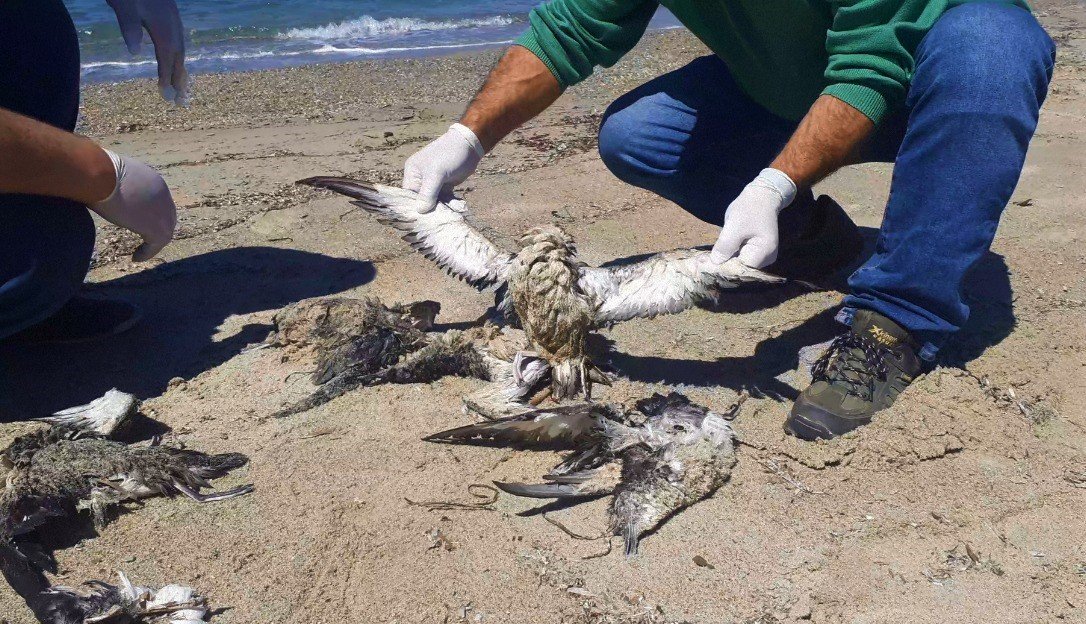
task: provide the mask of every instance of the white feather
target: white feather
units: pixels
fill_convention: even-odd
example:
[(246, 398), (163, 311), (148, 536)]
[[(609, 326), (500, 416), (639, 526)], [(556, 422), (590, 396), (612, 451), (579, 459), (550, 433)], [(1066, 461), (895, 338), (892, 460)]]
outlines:
[(715, 299), (718, 289), (732, 288), (743, 282), (781, 283), (784, 279), (746, 266), (736, 258), (721, 264), (711, 261), (708, 251), (692, 250), (676, 250), (658, 254), (634, 264), (605, 268), (583, 268), (580, 283), (582, 288), (598, 300), (597, 323), (604, 325), (640, 317), (650, 318), (660, 315), (680, 312), (702, 301)]

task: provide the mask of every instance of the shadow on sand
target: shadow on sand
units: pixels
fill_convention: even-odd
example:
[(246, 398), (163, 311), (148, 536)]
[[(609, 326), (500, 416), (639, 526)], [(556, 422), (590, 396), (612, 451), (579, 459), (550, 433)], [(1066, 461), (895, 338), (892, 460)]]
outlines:
[[(784, 373), (798, 367), (798, 349), (830, 340), (843, 330), (834, 319), (837, 310), (830, 308), (777, 335), (760, 342), (750, 357), (723, 357), (713, 361), (689, 360), (651, 356), (636, 356), (609, 349), (610, 364), (623, 376), (634, 381), (730, 388), (737, 391), (743, 388), (777, 400), (794, 400), (798, 395), (797, 389), (777, 378)], [(970, 318), (963, 328), (949, 340), (940, 353), (938, 363), (962, 368), (1009, 335), (1014, 328), (1013, 297), (1008, 268), (1002, 256), (989, 252), (972, 269), (965, 279), (964, 296), (971, 308)], [(720, 304), (712, 309), (734, 313), (745, 313), (774, 307), (804, 292), (800, 287), (789, 285), (772, 289), (758, 288), (749, 292), (741, 291), (722, 297)], [(844, 277), (852, 273), (853, 265), (822, 286), (847, 293)], [(876, 231), (864, 227), (866, 239), (872, 240)]]
[(271, 327), (265, 324), (247, 324), (231, 336), (218, 337), (219, 328), (229, 316), (279, 308), (302, 299), (344, 291), (371, 282), (377, 272), (371, 263), (294, 250), (265, 247), (250, 247), (222, 250), (195, 256), (91, 286), (94, 292), (125, 299), (139, 305), (145, 317), (136, 328), (114, 339), (79, 345), (50, 345), (0, 344), (0, 399), (9, 403), (1, 406), (0, 413), (38, 415), (89, 402), (114, 386), (144, 399), (162, 394), (173, 377), (189, 378), (229, 360), (247, 345), (265, 339)]

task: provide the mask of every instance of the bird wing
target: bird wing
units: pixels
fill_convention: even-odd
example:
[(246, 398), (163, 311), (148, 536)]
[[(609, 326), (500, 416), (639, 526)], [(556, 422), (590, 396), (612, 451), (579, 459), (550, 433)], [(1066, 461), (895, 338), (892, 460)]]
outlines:
[(425, 437), (425, 441), (450, 443), (507, 445), (528, 448), (573, 448), (584, 441), (586, 437), (602, 430), (602, 417), (592, 403), (557, 408), (549, 410), (534, 410), (506, 418), (454, 428)]
[(418, 213), (415, 207), (418, 197), (416, 193), (398, 188), (335, 177), (311, 177), (297, 183), (331, 190), (355, 199), (353, 204), (376, 216), (378, 221), (403, 233), (402, 238), (416, 250), (454, 276), (481, 290), (504, 281), (514, 256), (501, 249), (469, 223), (466, 203), (461, 200), (439, 202), (433, 212)]
[(640, 317), (651, 318), (663, 314), (671, 314), (685, 310), (702, 301), (715, 300), (720, 289), (733, 288), (744, 282), (783, 283), (786, 279), (746, 266), (736, 258), (720, 264), (711, 261), (708, 251), (692, 250), (677, 250), (658, 254), (635, 264), (602, 268), (583, 267), (579, 283), (585, 291), (595, 296), (599, 304), (595, 320), (600, 326)]

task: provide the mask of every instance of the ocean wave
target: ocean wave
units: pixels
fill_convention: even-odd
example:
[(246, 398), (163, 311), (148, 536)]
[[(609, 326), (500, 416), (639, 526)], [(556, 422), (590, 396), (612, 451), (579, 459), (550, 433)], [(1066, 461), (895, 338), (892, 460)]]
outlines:
[[(227, 52), (215, 54), (199, 54), (187, 56), (186, 62), (193, 66), (201, 61), (239, 61), (268, 58), (310, 56), (319, 57), (336, 55), (350, 57), (387, 55), (394, 54), (472, 48), (512, 44), (512, 40), (491, 41), (423, 46), (399, 46), (374, 48), (364, 47), (338, 47), (327, 44), (302, 50), (281, 51), (256, 50), (249, 52)], [(107, 61), (87, 62), (82, 64), (82, 70), (135, 68), (153, 64), (157, 61), (144, 59), (128, 61)]]
[(395, 36), (421, 31), (433, 31), (472, 28), (508, 26), (524, 20), (513, 16), (494, 16), (482, 18), (469, 18), (440, 21), (429, 21), (412, 18), (396, 18), (376, 19), (367, 15), (357, 19), (344, 21), (311, 28), (294, 28), (279, 34), (277, 38), (286, 39), (325, 40), (346, 40), (385, 36)]

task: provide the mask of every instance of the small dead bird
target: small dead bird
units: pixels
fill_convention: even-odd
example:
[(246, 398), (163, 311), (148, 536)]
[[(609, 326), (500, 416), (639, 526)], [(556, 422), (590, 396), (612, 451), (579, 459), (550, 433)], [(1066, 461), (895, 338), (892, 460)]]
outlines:
[(417, 194), (403, 189), (333, 177), (312, 177), (298, 183), (332, 190), (355, 199), (353, 203), (404, 234), (402, 239), (452, 275), (480, 289), (498, 286), (499, 310), (522, 326), (536, 357), (520, 358), (519, 362), (545, 361), (550, 367), (550, 390), (557, 401), (583, 392), (588, 397), (593, 382), (607, 383), (608, 377), (590, 362), (585, 352), (586, 339), (591, 331), (625, 320), (681, 312), (702, 301), (715, 300), (721, 289), (732, 288), (743, 282), (781, 283), (786, 280), (745, 266), (736, 258), (720, 265), (711, 260), (708, 251), (680, 250), (660, 253), (638, 263), (608, 268), (588, 267), (578, 260), (573, 239), (557, 225), (530, 229), (518, 239), (520, 250), (514, 254), (498, 247), (470, 223), (467, 205), (461, 198), (439, 203), (433, 211), (421, 215), (415, 209)]
[(610, 509), (612, 531), (624, 537), (626, 556), (636, 555), (641, 536), (654, 530), (675, 513), (713, 494), (729, 478), (735, 462), (735, 435), (726, 418), (696, 404), (683, 395), (675, 392), (665, 396), (659, 394), (637, 401), (632, 409), (616, 404), (582, 404), (529, 412), (443, 431), (423, 439), (434, 442), (512, 446), (521, 448), (571, 450), (570, 454), (538, 484), (494, 482), (501, 490), (518, 496), (549, 499), (593, 498), (614, 493)]
[(275, 417), (284, 417), (317, 407), (355, 388), (390, 383), (426, 383), (450, 375), (502, 381), (500, 392), (507, 392), (511, 401), (538, 390), (538, 375), (513, 381), (511, 360), (515, 351), (501, 345), (505, 334), (492, 324), (461, 331), (429, 332), (441, 307), (437, 302), (426, 301), (403, 305), (387, 306), (371, 296), (364, 299), (332, 298), (306, 300), (285, 308), (274, 317), (275, 329), (266, 344), (302, 350), (311, 349), (316, 353), (316, 367), (311, 380), (320, 386), (308, 397), (276, 413)]
[(133, 585), (123, 573), (118, 572), (121, 582), (120, 587), (99, 581), (87, 582), (83, 591), (64, 586), (50, 586), (43, 573), (26, 559), (13, 545), (0, 541), (0, 571), (42, 624), (130, 624), (138, 622), (161, 622), (165, 624), (198, 624), (204, 622), (209, 612), (206, 599), (190, 588), (178, 585), (167, 585), (158, 589)]

